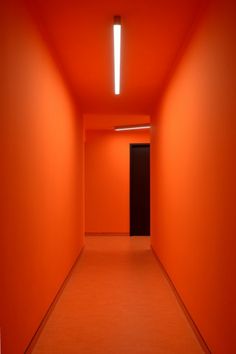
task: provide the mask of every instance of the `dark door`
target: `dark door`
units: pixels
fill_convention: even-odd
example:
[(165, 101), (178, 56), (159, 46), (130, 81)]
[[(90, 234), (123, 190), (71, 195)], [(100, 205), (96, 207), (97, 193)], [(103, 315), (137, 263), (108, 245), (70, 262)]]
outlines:
[(142, 236), (150, 235), (150, 144), (131, 144), (130, 147), (130, 235)]

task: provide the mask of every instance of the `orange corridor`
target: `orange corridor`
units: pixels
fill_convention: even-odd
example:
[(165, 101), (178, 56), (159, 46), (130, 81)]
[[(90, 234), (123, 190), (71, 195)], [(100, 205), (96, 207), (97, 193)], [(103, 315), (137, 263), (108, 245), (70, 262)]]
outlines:
[(0, 0), (0, 305), (0, 354), (159, 354), (236, 354), (236, 92), (236, 0)]

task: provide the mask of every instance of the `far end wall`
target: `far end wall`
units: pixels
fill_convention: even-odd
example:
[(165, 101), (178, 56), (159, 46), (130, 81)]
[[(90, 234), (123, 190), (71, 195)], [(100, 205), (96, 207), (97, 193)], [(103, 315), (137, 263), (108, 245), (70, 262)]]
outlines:
[(85, 232), (88, 234), (104, 234), (129, 234), (129, 161), (130, 143), (150, 143), (150, 133), (146, 131), (134, 132), (117, 132), (110, 130), (89, 130), (86, 135), (85, 152)]

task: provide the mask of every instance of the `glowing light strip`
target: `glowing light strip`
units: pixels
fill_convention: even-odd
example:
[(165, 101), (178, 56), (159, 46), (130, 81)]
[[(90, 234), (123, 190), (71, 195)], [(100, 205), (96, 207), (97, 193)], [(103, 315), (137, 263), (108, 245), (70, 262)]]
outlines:
[(123, 131), (134, 130), (149, 129), (151, 128), (151, 125), (138, 125), (134, 126), (114, 127), (114, 130), (117, 131)]
[(114, 69), (115, 89), (115, 95), (119, 95), (120, 93), (120, 73), (121, 53), (121, 30), (120, 17), (116, 16), (115, 17), (115, 22), (113, 26), (114, 46)]

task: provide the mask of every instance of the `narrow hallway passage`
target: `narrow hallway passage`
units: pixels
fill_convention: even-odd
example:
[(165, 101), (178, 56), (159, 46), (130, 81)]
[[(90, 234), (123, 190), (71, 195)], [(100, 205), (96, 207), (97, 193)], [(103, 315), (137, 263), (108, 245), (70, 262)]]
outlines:
[[(115, 354), (193, 354), (205, 351), (214, 354), (236, 354), (236, 182), (236, 1), (232, 0), (100, 0), (75, 1), (71, 0), (2, 0), (0, 4), (0, 46), (1, 50), (0, 127), (1, 204), (0, 210), (0, 354)], [(133, 163), (133, 146), (148, 146), (151, 154), (142, 152), (142, 170)], [(49, 312), (48, 320), (36, 340), (35, 334)], [(133, 232), (133, 220), (146, 226)], [(185, 316), (183, 308), (194, 322), (197, 332)], [(128, 237), (133, 233), (142, 237)]]
[(178, 303), (161, 269), (150, 248), (150, 242), (148, 237), (87, 237), (85, 249), (76, 265), (66, 286), (43, 330), (33, 351), (34, 354), (119, 354), (197, 354), (204, 353), (202, 349)]

